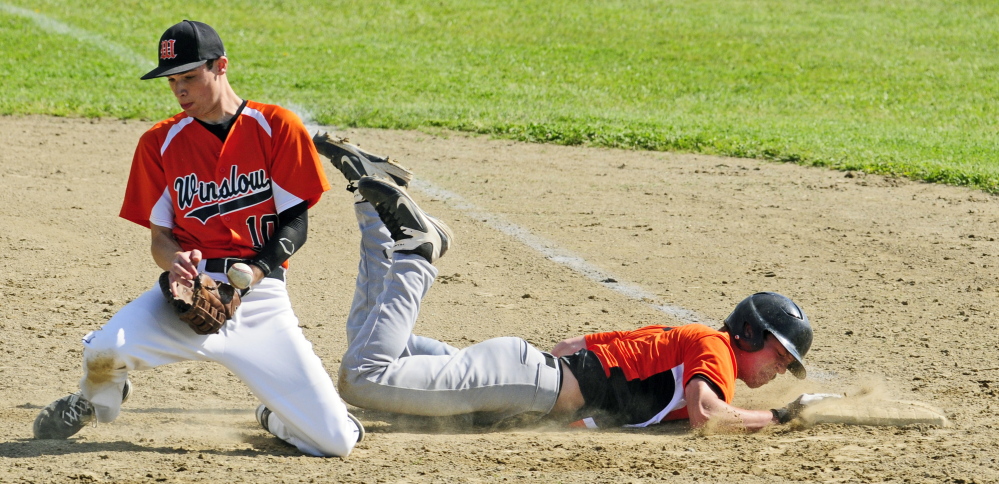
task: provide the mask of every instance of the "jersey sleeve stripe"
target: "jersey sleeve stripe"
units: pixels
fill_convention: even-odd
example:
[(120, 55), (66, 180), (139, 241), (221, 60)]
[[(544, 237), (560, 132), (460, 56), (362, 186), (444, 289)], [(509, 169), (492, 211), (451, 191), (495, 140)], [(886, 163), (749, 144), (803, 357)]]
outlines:
[(194, 121), (194, 118), (188, 117), (183, 119), (175, 125), (170, 128), (162, 146), (160, 149), (160, 155), (163, 155), (173, 139), (181, 130), (189, 124)]
[(170, 196), (169, 187), (166, 187), (160, 197), (150, 211), (149, 220), (150, 223), (161, 227), (170, 228), (174, 228), (174, 214), (173, 203)]
[(303, 202), (304, 200), (296, 196), (285, 190), (275, 182), (271, 180), (275, 206), (276, 210), (278, 214)]
[(263, 113), (255, 109), (249, 107), (245, 107), (242, 113), (242, 115), (250, 116), (260, 124), (261, 128), (265, 131), (268, 136), (272, 136), (272, 130)]

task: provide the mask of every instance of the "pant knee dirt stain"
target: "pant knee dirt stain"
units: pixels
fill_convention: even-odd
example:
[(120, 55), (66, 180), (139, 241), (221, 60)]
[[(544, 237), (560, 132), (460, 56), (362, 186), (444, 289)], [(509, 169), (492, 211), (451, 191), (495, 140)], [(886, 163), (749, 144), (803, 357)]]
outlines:
[(98, 385), (110, 381), (116, 366), (114, 357), (106, 355), (100, 355), (93, 358), (89, 358), (86, 362), (87, 375), (86, 378), (89, 383), (93, 385)]

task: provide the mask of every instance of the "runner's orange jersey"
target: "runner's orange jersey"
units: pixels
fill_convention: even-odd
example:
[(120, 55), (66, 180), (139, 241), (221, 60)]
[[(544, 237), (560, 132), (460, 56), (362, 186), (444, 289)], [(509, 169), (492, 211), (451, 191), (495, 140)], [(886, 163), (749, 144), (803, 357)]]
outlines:
[(182, 113), (155, 125), (142, 136), (135, 152), (120, 216), (148, 228), (152, 224), (170, 229), (183, 250), (200, 249), (204, 259), (227, 257), (253, 258), (277, 228), (279, 213), (306, 200), (311, 208), (329, 187), (316, 150), (301, 120), (292, 112), (279, 106), (249, 101), (235, 121), (224, 143), (193, 118)]
[(682, 398), (683, 387), (696, 375), (702, 375), (715, 384), (722, 391), (724, 402), (731, 403), (734, 396), (737, 368), (729, 334), (698, 324), (690, 324), (674, 327), (653, 325), (633, 330), (590, 334), (585, 336), (586, 349), (594, 353), (600, 361), (606, 374), (611, 379), (612, 368), (619, 368), (625, 379), (631, 381), (656, 379), (672, 374), (673, 383), (664, 395), (652, 399), (660, 401), (665, 414), (652, 419), (649, 424), (662, 420), (674, 420), (688, 418), (686, 406), (676, 399), (670, 402), (673, 387), (677, 393), (676, 398)]

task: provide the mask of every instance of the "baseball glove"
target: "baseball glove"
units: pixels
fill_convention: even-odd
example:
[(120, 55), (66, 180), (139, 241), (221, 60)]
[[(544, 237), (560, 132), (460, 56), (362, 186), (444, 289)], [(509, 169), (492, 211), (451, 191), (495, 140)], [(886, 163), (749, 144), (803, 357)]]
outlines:
[(197, 334), (205, 335), (218, 333), (227, 320), (231, 319), (241, 301), (239, 291), (229, 284), (217, 281), (202, 272), (193, 281), (193, 287), (189, 287), (179, 282), (173, 283), (172, 288), (169, 279), (169, 272), (164, 272), (159, 279), (161, 289), (168, 302), (172, 305), (177, 312), (181, 320), (188, 324)]

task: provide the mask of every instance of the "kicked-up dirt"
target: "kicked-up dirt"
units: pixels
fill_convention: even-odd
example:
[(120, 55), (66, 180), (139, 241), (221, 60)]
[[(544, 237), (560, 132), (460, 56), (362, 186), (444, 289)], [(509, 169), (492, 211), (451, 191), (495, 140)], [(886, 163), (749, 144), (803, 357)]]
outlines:
[[(544, 349), (577, 334), (697, 320), (716, 326), (744, 296), (766, 289), (790, 296), (807, 312), (816, 331), (804, 382), (785, 375), (759, 389), (737, 388), (736, 405), (764, 409), (782, 405), (803, 392), (845, 392), (872, 406), (895, 398), (940, 407), (952, 425), (866, 426), (831, 424), (780, 427), (748, 435), (693, 432), (682, 422), (641, 430), (580, 431), (544, 421), (500, 428), (472, 428), (459, 420), (409, 418), (355, 409), (369, 433), (347, 459), (305, 457), (259, 428), (252, 413), (258, 401), (221, 365), (185, 362), (129, 375), (136, 387), (117, 422), (87, 428), (67, 441), (32, 441), (31, 423), (42, 406), (78, 388), (82, 337), (155, 282), (158, 271), (149, 256), (149, 232), (117, 217), (135, 143), (151, 123), (36, 117), (0, 117), (0, 331), (0, 482), (655, 482), (999, 482), (999, 365), (996, 361), (999, 332), (993, 311), (999, 298), (999, 200), (980, 191), (744, 159), (527, 144), (448, 133), (331, 129), (372, 152), (391, 155), (416, 172), (413, 198), (456, 230), (457, 244), (439, 263), (441, 275), (425, 301), (416, 332), (463, 346), (496, 336), (517, 335)], [(311, 211), (309, 243), (292, 259), (289, 287), (302, 326), (329, 370), (335, 373), (345, 347), (344, 323), (352, 295), (359, 237), (340, 173), (326, 166), (334, 189)]]

